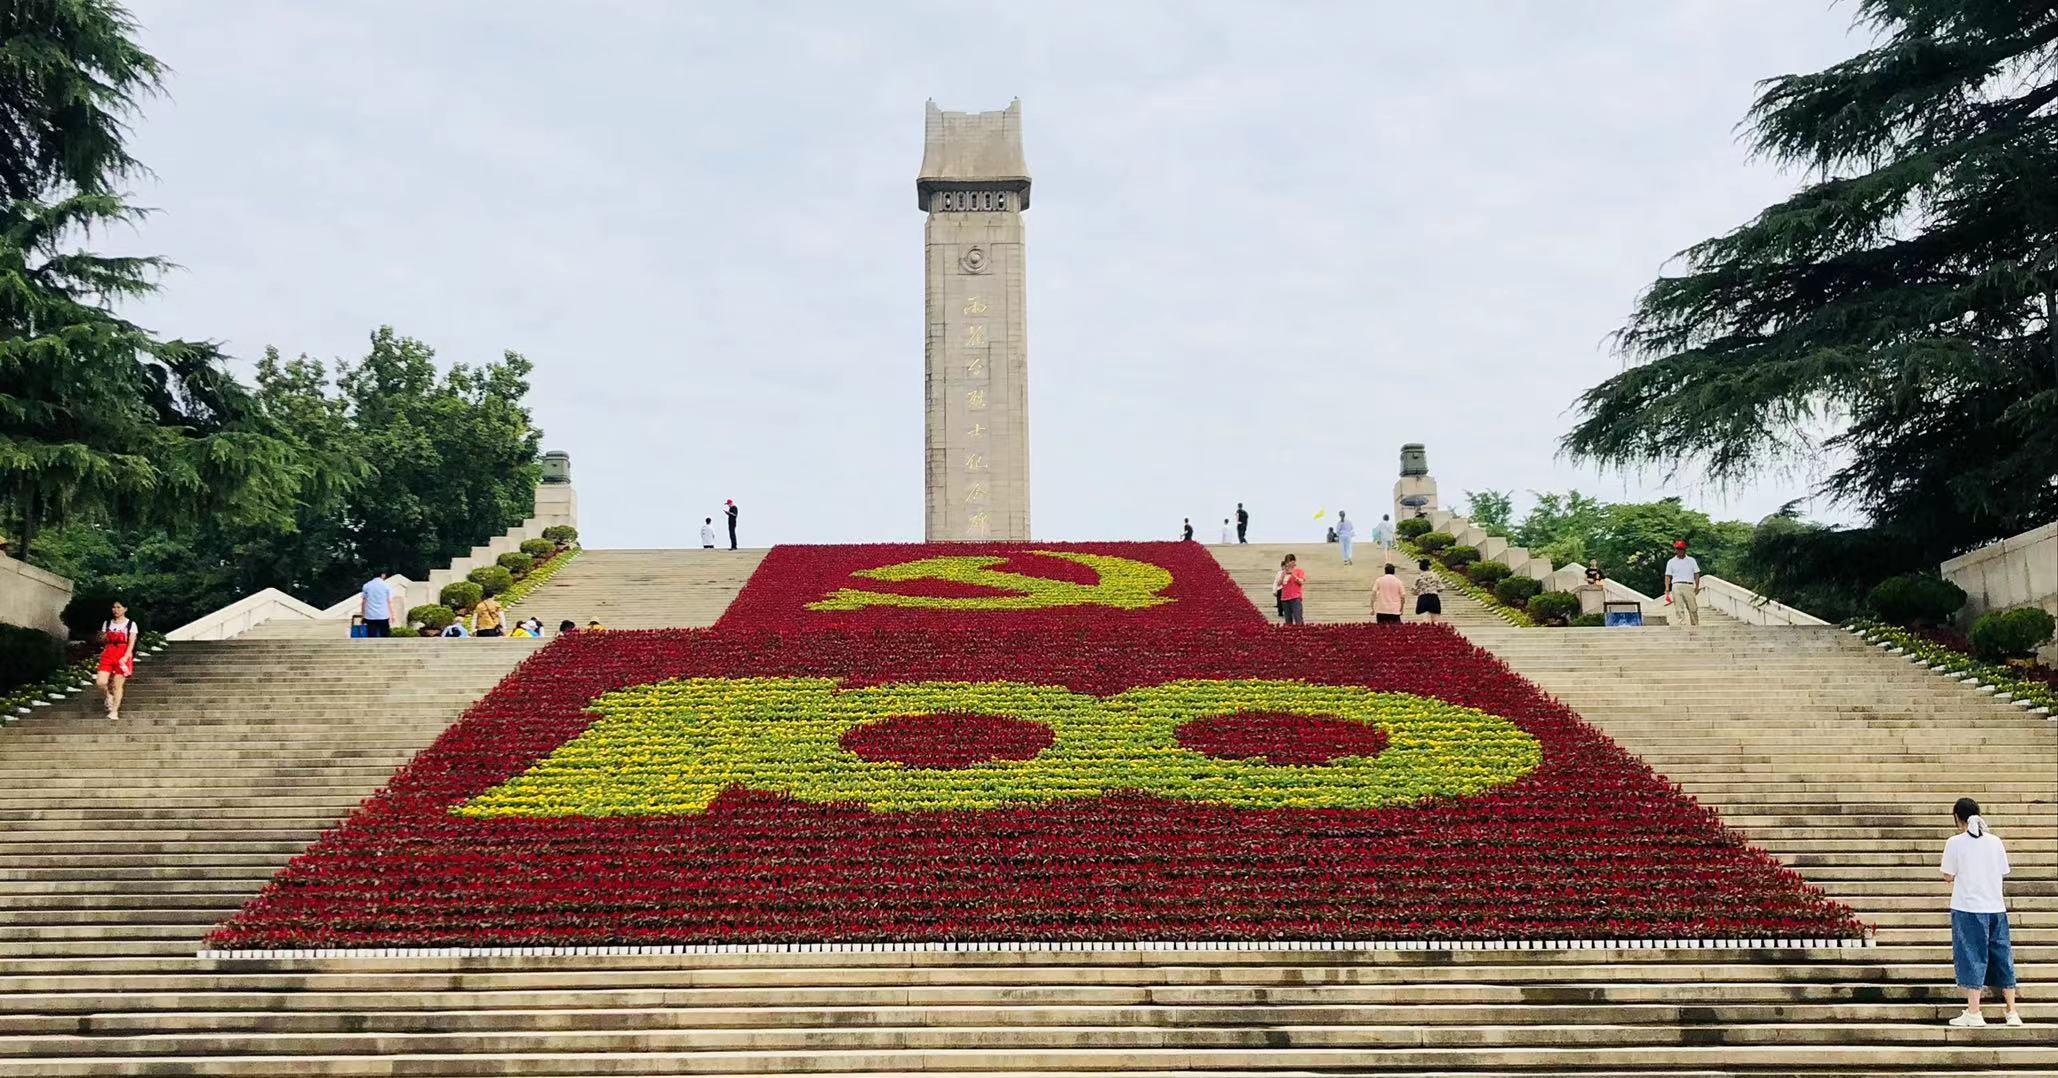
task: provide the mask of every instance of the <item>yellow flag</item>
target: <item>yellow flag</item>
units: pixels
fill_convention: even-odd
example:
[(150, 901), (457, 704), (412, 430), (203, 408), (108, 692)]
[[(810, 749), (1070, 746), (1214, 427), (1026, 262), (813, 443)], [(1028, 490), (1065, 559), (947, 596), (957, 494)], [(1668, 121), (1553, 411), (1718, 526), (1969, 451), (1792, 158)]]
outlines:
[(1326, 509), (1319, 509), (1314, 515), (1314, 519), (1319, 520), (1323, 519), (1326, 514)]

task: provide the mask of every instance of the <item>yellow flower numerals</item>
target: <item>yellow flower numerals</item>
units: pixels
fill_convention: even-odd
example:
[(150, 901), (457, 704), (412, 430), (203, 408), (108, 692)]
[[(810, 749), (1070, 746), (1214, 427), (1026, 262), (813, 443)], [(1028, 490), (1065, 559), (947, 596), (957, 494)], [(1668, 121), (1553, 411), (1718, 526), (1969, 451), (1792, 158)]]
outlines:
[[(830, 678), (699, 678), (645, 685), (604, 695), (592, 705), (604, 718), (525, 772), (452, 809), (462, 817), (696, 814), (728, 787), (783, 793), (813, 802), (856, 803), (879, 811), (972, 810), (1037, 804), (1128, 790), (1244, 808), (1377, 808), (1435, 797), (1472, 795), (1521, 778), (1542, 760), (1538, 741), (1504, 717), (1415, 695), (1278, 680), (1178, 681), (1099, 698), (1054, 687), (1005, 682), (923, 682), (839, 690)], [(913, 715), (997, 715), (1043, 724), (1054, 742), (1031, 758), (990, 760), (961, 767), (933, 768), (862, 758), (842, 747), (841, 738), (860, 725)], [(1301, 767), (1208, 756), (1180, 746), (1176, 731), (1190, 720), (1249, 711), (1332, 717), (1375, 726), (1388, 737), (1384, 751)]]
[(1018, 610), (1093, 605), (1135, 610), (1174, 601), (1160, 593), (1172, 583), (1172, 574), (1161, 566), (1122, 557), (1074, 552), (1041, 550), (1027, 552), (1087, 566), (1098, 574), (1098, 582), (1089, 584), (994, 570), (1008, 559), (998, 556), (938, 556), (858, 571), (852, 575), (885, 582), (936, 580), (1001, 589), (1015, 594), (971, 597), (920, 596), (844, 587), (806, 606), (813, 611), (842, 611), (878, 606), (963, 610)]

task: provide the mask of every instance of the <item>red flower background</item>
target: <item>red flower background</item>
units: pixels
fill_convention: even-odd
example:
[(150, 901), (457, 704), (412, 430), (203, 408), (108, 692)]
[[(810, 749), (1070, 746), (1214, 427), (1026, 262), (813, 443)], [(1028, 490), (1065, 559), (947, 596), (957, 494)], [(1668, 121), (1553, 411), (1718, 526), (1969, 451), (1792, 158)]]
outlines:
[[(528, 660), (343, 825), (283, 869), (264, 893), (211, 937), (215, 947), (550, 944), (835, 940), (1853, 938), (1865, 930), (1840, 906), (1723, 827), (1654, 772), (1445, 626), (1320, 626), (1205, 629), (1123, 624), (1119, 617), (1228, 602), (1233, 626), (1252, 608), (1209, 560), (1206, 574), (1174, 568), (1190, 602), (1114, 614), (1113, 625), (1074, 621), (1070, 611), (980, 612), (976, 630), (815, 629), (800, 605), (845, 583), (852, 550), (877, 563), (937, 553), (937, 548), (776, 548), (721, 627), (563, 637)], [(914, 680), (1019, 680), (1100, 695), (1181, 678), (1282, 678), (1420, 694), (1506, 716), (1540, 741), (1544, 762), (1534, 772), (1486, 794), (1376, 810), (1240, 809), (1131, 793), (992, 811), (875, 812), (731, 789), (703, 814), (646, 817), (455, 818), (448, 809), (525, 770), (595, 719), (584, 706), (604, 691), (680, 676), (835, 676), (850, 685)], [(1243, 723), (1194, 723), (1182, 732), (1190, 748), (1304, 764), (1379, 746), (1321, 721), (1246, 715)], [(1015, 755), (1035, 750), (1004, 722), (967, 725), (961, 756)], [(884, 755), (921, 741), (920, 723), (869, 735)]]
[[(1215, 560), (1198, 542), (1129, 542), (1125, 543), (1032, 543), (880, 544), (774, 547), (718, 623), (716, 629), (813, 630), (831, 628), (880, 629), (985, 629), (1001, 625), (1016, 627), (1263, 627), (1267, 622)], [(1009, 559), (995, 569), (1086, 584), (1095, 583), (1094, 571), (1077, 563), (1033, 554), (1040, 549), (1116, 556), (1151, 563), (1171, 571), (1174, 583), (1163, 593), (1174, 601), (1131, 611), (1097, 606), (1061, 606), (1032, 611), (946, 610), (883, 606), (844, 611), (807, 610), (807, 606), (848, 585), (875, 591), (944, 597), (994, 596), (995, 591), (941, 580), (889, 583), (853, 578), (853, 572), (936, 556), (997, 555)]]

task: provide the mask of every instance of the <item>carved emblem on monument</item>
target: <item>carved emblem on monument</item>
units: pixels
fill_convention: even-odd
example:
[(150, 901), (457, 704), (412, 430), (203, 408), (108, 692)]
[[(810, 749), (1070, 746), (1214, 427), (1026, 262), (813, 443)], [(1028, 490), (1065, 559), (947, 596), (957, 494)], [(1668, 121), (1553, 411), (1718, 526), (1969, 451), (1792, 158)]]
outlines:
[(968, 274), (984, 274), (988, 271), (989, 261), (986, 253), (981, 247), (975, 246), (967, 250), (961, 258), (959, 263), (962, 271)]

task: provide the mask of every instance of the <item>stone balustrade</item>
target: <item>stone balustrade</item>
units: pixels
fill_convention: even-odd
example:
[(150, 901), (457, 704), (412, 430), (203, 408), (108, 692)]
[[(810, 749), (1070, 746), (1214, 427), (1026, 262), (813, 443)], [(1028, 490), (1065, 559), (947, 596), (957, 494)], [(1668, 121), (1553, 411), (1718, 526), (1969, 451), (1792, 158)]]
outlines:
[(68, 634), (60, 614), (72, 599), (73, 582), (8, 555), (0, 554), (0, 623), (39, 629), (61, 638)]

